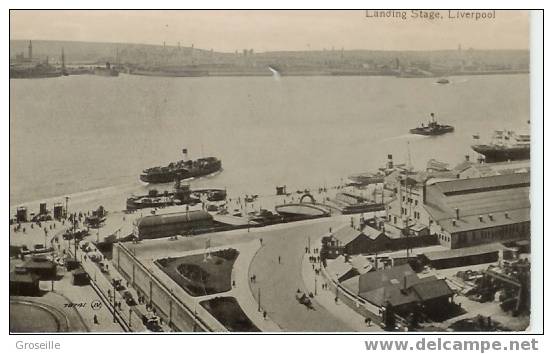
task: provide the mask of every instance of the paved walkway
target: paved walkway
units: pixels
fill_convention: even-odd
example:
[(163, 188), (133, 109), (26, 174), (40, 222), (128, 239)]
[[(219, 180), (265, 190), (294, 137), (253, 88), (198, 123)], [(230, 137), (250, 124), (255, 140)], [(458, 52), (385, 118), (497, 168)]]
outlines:
[[(330, 313), (334, 316), (350, 326), (357, 332), (369, 332), (384, 331), (380, 326), (373, 324), (369, 327), (365, 322), (365, 317), (356, 312), (347, 305), (341, 301), (335, 302), (336, 294), (331, 290), (323, 290), (321, 285), (327, 281), (322, 274), (317, 275), (315, 269), (321, 268), (321, 264), (316, 263), (313, 269), (313, 264), (309, 260), (309, 256), (313, 255), (312, 253), (304, 254), (302, 265), (302, 275), (307, 291), (314, 294), (314, 300), (326, 309)], [(321, 237), (313, 244), (320, 249), (320, 241)]]
[[(356, 328), (336, 317), (324, 307), (317, 302), (313, 302), (313, 309), (308, 308), (297, 301), (295, 296), (298, 288), (303, 292), (309, 292), (302, 277), (302, 261), (308, 241), (308, 237), (314, 237), (328, 232), (330, 226), (334, 229), (349, 219), (342, 217), (323, 219), (318, 223), (305, 224), (292, 228), (280, 230), (273, 233), (265, 233), (263, 237), (263, 246), (257, 253), (250, 266), (250, 277), (255, 275), (256, 281), (250, 284), (253, 295), (261, 300), (261, 307), (268, 312), (268, 316), (285, 331), (300, 332), (353, 332)], [(282, 262), (277, 261), (280, 255)]]

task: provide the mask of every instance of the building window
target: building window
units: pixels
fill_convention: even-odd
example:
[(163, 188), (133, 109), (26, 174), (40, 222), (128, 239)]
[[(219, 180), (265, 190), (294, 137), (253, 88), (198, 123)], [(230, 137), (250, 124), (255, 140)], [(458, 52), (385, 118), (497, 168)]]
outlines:
[(415, 200), (415, 206), (419, 205), (418, 204), (418, 200)]

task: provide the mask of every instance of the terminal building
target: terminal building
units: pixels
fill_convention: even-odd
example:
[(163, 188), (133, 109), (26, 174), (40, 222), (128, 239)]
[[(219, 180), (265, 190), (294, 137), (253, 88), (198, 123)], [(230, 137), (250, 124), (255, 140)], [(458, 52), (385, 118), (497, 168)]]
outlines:
[(503, 174), (477, 178), (457, 179), (442, 181), (434, 179), (420, 181), (414, 178), (408, 178), (402, 183), (396, 198), (387, 207), (387, 227), (399, 230), (405, 236), (413, 234), (412, 230), (417, 229), (422, 225), (427, 226), (431, 234), (436, 235), (440, 244), (451, 249), (474, 246), (482, 244), (528, 239), (530, 235), (530, 202), (529, 198), (530, 176), (528, 172)]

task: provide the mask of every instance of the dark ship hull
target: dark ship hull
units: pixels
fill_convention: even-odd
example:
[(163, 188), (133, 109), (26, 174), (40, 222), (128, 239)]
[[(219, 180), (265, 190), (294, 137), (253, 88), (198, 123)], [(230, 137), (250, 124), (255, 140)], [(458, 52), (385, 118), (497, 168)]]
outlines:
[(530, 147), (507, 147), (488, 145), (472, 145), (471, 148), (478, 153), (485, 157), (486, 162), (498, 162), (520, 160), (525, 160), (530, 158)]
[(144, 170), (140, 177), (143, 182), (150, 183), (169, 183), (178, 180), (194, 178), (205, 176), (220, 171), (222, 168), (222, 164), (220, 160), (214, 157), (209, 157), (207, 158), (202, 158), (197, 160), (181, 161), (175, 164), (171, 164), (166, 167), (157, 167)]
[(100, 76), (111, 77), (116, 77), (120, 74), (119, 73), (117, 70), (113, 69), (99, 68), (95, 68), (94, 71), (94, 75)]
[(442, 125), (438, 127), (421, 127), (410, 129), (410, 133), (413, 134), (423, 135), (428, 136), (433, 136), (440, 135), (454, 131), (454, 126)]
[(126, 206), (127, 210), (131, 211), (146, 208), (161, 208), (176, 205), (193, 205), (202, 202), (202, 199), (212, 202), (224, 201), (226, 198), (226, 190), (222, 189), (208, 189), (190, 190), (189, 187), (181, 188), (179, 185), (174, 192), (167, 192), (160, 194), (155, 190), (150, 191), (148, 195), (137, 196), (129, 197), (126, 202)]
[(384, 176), (383, 174), (373, 173), (359, 173), (361, 174), (357, 174), (348, 176), (348, 181), (349, 179), (348, 185), (357, 186), (366, 186), (370, 184), (374, 184), (383, 183), (384, 181)]

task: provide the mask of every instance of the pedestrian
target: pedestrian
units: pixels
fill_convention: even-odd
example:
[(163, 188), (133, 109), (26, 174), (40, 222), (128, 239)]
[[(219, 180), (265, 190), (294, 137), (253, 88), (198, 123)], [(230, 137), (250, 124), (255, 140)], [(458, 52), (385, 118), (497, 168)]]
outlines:
[(371, 318), (367, 317), (365, 321), (365, 322), (369, 328), (370, 326), (371, 328), (372, 323)]
[(281, 258), (282, 257), (278, 256), (278, 263), (281, 264)]
[(263, 313), (263, 318), (266, 319), (267, 315), (267, 311), (264, 310)]
[(335, 303), (338, 304), (338, 298), (336, 295), (335, 299)]
[(308, 248), (306, 245), (305, 250), (306, 255), (308, 252)]
[(94, 324), (99, 324), (99, 322), (96, 313), (93, 317), (93, 320)]
[(232, 287), (235, 287), (236, 285), (235, 280), (233, 280), (232, 283)]
[(313, 263), (312, 265), (313, 271), (315, 269), (315, 265)]

